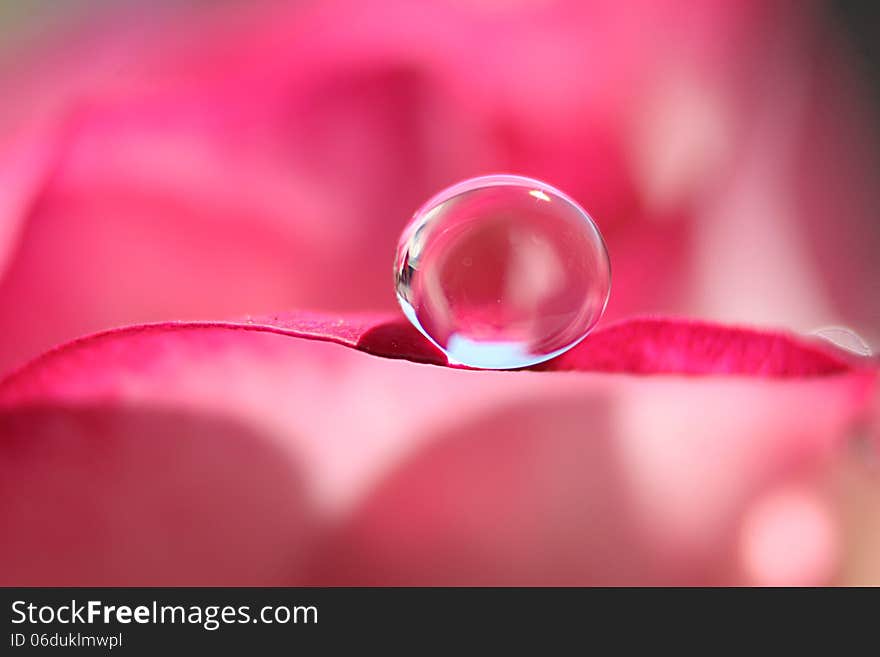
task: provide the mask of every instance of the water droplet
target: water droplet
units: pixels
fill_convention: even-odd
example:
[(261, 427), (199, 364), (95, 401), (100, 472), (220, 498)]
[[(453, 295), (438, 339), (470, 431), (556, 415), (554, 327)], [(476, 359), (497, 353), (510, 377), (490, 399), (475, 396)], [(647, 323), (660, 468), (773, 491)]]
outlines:
[(838, 326), (832, 326), (818, 329), (811, 333), (816, 336), (830, 342), (839, 348), (860, 356), (868, 357), (872, 356), (872, 350), (865, 340), (854, 331), (846, 327)]
[(587, 335), (602, 315), (609, 296), (611, 279), (609, 258), (601, 234), (589, 215), (573, 200), (555, 188), (534, 179), (510, 175), (495, 175), (469, 179), (440, 192), (419, 209), (401, 235), (395, 266), (396, 294), (406, 316), (421, 332), (446, 353), (451, 362), (481, 368), (506, 369), (523, 367), (546, 361), (570, 349)]

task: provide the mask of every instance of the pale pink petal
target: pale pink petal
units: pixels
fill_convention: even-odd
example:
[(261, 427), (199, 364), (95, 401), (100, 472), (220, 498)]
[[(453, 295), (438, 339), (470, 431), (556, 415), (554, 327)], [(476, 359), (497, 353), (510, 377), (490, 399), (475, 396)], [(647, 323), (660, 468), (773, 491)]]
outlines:
[[(136, 501), (182, 442), (205, 439), (177, 479), (167, 479), (172, 492), (191, 496), (187, 473), (205, 466), (208, 492), (237, 467), (226, 483), (229, 496), (243, 486), (245, 526), (272, 565), (282, 546), (292, 552), (289, 578), (304, 577), (312, 583), (460, 583), (733, 582), (744, 572), (737, 546), (742, 517), (766, 487), (799, 471), (807, 480), (826, 463), (866, 409), (876, 374), (864, 368), (807, 376), (711, 377), (639, 377), (578, 372), (478, 372), (379, 358), (339, 345), (358, 346), (370, 322), (329, 322), (313, 318), (283, 325), (163, 325), (120, 330), (81, 340), (48, 354), (0, 384), (5, 426), (4, 453), (7, 464), (24, 440), (33, 450), (10, 466), (17, 487), (55, 477), (62, 486), (78, 477), (95, 482), (96, 496), (35, 496), (45, 525), (63, 515), (86, 518), (99, 513), (105, 494)], [(4, 561), (30, 573), (52, 558), (64, 565), (62, 544), (49, 544), (38, 560), (29, 549), (43, 535), (19, 512), (24, 497), (5, 496), (4, 511), (20, 528), (4, 546)], [(194, 525), (188, 543), (216, 543), (222, 532), (215, 522), (227, 497), (205, 493), (190, 510), (207, 523)], [(309, 510), (277, 516), (262, 507), (261, 481), (279, 496), (286, 487), (285, 471)], [(240, 563), (244, 547), (232, 540), (228, 554), (239, 582), (289, 581)], [(82, 538), (84, 547), (106, 554), (104, 536), (134, 532), (114, 513), (102, 516), (105, 530)], [(119, 574), (85, 558), (71, 566), (69, 581), (105, 581)], [(76, 451), (84, 460), (52, 456), (75, 435), (88, 446), (93, 433), (109, 452)], [(168, 542), (168, 527), (152, 521), (139, 529), (137, 543)], [(178, 582), (123, 558), (139, 581)], [(226, 422), (243, 429), (215, 448), (206, 433), (225, 434)], [(201, 582), (224, 579), (210, 559), (198, 573)], [(149, 432), (179, 437), (145, 446)], [(123, 482), (106, 478), (124, 465), (131, 468)], [(219, 423), (216, 432), (192, 430), (199, 422)], [(239, 454), (239, 441), (254, 446), (253, 454)], [(150, 451), (128, 460), (128, 449)], [(162, 424), (164, 414), (183, 418)]]

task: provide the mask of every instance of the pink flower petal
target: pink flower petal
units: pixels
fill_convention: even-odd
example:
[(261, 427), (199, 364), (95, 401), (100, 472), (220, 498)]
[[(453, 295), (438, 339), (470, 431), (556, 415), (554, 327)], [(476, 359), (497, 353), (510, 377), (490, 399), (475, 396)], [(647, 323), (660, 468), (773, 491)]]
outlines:
[[(764, 377), (805, 377), (838, 374), (870, 367), (875, 361), (856, 358), (827, 344), (785, 333), (732, 327), (704, 322), (664, 319), (632, 319), (597, 329), (576, 347), (560, 357), (538, 366), (537, 370), (569, 370), (642, 374), (744, 375)], [(114, 344), (142, 333), (159, 335), (213, 329), (277, 333), (294, 337), (333, 342), (378, 356), (407, 359), (414, 362), (447, 365), (445, 355), (420, 334), (408, 321), (397, 315), (375, 314), (331, 315), (319, 313), (297, 312), (235, 322), (179, 322), (128, 327), (81, 338), (51, 351), (10, 375), (0, 386), (0, 401), (15, 397), (35, 382), (51, 379), (51, 372), (77, 369), (83, 352), (90, 354), (104, 343)], [(119, 351), (110, 352), (116, 358), (148, 362), (149, 357), (134, 350)], [(93, 367), (81, 370), (82, 376), (94, 376)], [(66, 386), (70, 381), (59, 378), (58, 383)]]
[[(755, 377), (610, 376), (587, 372), (486, 372), (420, 365), (399, 357), (438, 362), (416, 333), (389, 317), (337, 318), (298, 314), (266, 323), (168, 324), (128, 328), (88, 337), (53, 350), (0, 383), (0, 482), (0, 516), (11, 531), (0, 548), (9, 583), (437, 583), (738, 582), (738, 534), (743, 515), (766, 486), (797, 473), (810, 482), (869, 404), (875, 373), (824, 359), (824, 352), (789, 336), (785, 364), (798, 353), (804, 364), (799, 378), (790, 365), (767, 368), (749, 358)], [(664, 330), (673, 331), (678, 358), (687, 324), (675, 331), (639, 322), (603, 329), (611, 333), (643, 326), (647, 345), (663, 344)], [(716, 339), (746, 340), (750, 333), (714, 327)], [(361, 350), (398, 357), (377, 359)]]
[(742, 328), (700, 321), (657, 319), (631, 319), (596, 330), (579, 345), (546, 365), (546, 369), (617, 372), (636, 374), (664, 374), (738, 375), (779, 377), (820, 376), (845, 372), (870, 363), (849, 358), (846, 353), (819, 342), (799, 337), (787, 332)]
[[(821, 497), (818, 480), (837, 441), (844, 436), (853, 409), (841, 381), (825, 384), (734, 380), (672, 381), (629, 379), (590, 388), (573, 385), (569, 397), (495, 405), (476, 418), (443, 428), (426, 427), (432, 438), (384, 480), (329, 540), (311, 570), (312, 583), (360, 585), (381, 584), (414, 585), (518, 585), (725, 584), (751, 582), (752, 553), (742, 554), (737, 546), (742, 519), (767, 486), (797, 474)], [(821, 567), (804, 566), (798, 583), (827, 584), (837, 563)], [(819, 545), (801, 545), (802, 552), (825, 552), (828, 538), (823, 534)], [(821, 412), (803, 413), (802, 408), (821, 408)]]
[(178, 585), (295, 584), (301, 579), (299, 566), (314, 540), (314, 523), (305, 499), (298, 465), (256, 429), (236, 421), (178, 410), (85, 404), (76, 408), (42, 406), (0, 413), (0, 523), (4, 528), (1, 585), (149, 585), (159, 582)]

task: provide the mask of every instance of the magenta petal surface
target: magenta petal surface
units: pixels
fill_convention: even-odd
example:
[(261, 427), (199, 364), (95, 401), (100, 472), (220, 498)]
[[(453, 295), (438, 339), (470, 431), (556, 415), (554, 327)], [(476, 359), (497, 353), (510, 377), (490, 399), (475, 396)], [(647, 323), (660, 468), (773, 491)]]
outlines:
[[(876, 375), (871, 368), (802, 338), (711, 326), (640, 320), (602, 328), (568, 355), (582, 371), (474, 371), (425, 365), (443, 362), (412, 327), (393, 316), (338, 317), (298, 314), (239, 322), (173, 323), (117, 329), (60, 346), (0, 381), (0, 519), (11, 531), (0, 548), (5, 584), (124, 584), (451, 583), (485, 584), (755, 582), (740, 544), (766, 545), (769, 539), (743, 540), (744, 523), (755, 505), (773, 510), (792, 495), (763, 499), (781, 487), (821, 497), (823, 473), (858, 424), (869, 418)], [(832, 579), (836, 535), (818, 532), (820, 549), (785, 581), (820, 583)], [(599, 343), (604, 361), (581, 360)], [(663, 373), (663, 376), (608, 376), (608, 372)], [(679, 376), (736, 373), (741, 376)]]
[[(870, 367), (874, 361), (854, 358), (828, 344), (787, 333), (732, 327), (704, 322), (664, 319), (632, 319), (597, 329), (571, 351), (537, 368), (544, 371), (563, 370), (649, 374), (739, 375), (763, 377), (805, 377), (838, 374)], [(230, 322), (174, 322), (121, 328), (81, 338), (52, 350), (16, 371), (0, 384), (0, 403), (7, 396), (16, 397), (18, 389), (46, 379), (55, 371), (78, 367), (80, 355), (98, 351), (102, 360), (113, 358), (103, 366), (130, 362), (148, 362), (150, 356), (134, 350), (99, 348), (103, 344), (114, 345), (125, 341), (127, 336), (186, 333), (210, 330), (262, 332), (336, 343), (374, 355), (446, 366), (446, 357), (401, 316), (387, 314), (356, 314), (348, 316), (298, 312)], [(90, 360), (86, 365), (99, 367), (98, 363)]]

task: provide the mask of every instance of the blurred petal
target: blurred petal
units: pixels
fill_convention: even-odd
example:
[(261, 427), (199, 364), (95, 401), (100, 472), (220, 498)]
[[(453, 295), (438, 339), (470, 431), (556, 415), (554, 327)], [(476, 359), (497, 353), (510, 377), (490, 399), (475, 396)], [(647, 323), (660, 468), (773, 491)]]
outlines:
[[(860, 359), (825, 342), (781, 332), (768, 332), (694, 321), (654, 319), (632, 319), (597, 329), (576, 347), (557, 358), (537, 366), (536, 370), (569, 370), (650, 374), (744, 375), (771, 377), (803, 377), (829, 375), (874, 368), (873, 359)], [(75, 387), (77, 378), (87, 382), (121, 365), (149, 366), (164, 337), (182, 333), (185, 340), (198, 340), (199, 332), (237, 331), (264, 332), (332, 342), (379, 356), (446, 365), (446, 357), (400, 315), (368, 314), (346, 316), (299, 312), (235, 322), (179, 322), (128, 327), (84, 337), (55, 349), (7, 376), (0, 386), (0, 403), (29, 397), (32, 386)], [(141, 335), (152, 335), (148, 353), (141, 348)], [(132, 348), (102, 348), (132, 341)], [(89, 360), (83, 363), (84, 352)]]
[[(338, 0), (319, 3), (256, 2), (104, 6), (3, 52), (0, 81), (16, 91), (0, 115), (0, 267), (0, 371), (76, 335), (134, 322), (238, 316), (277, 308), (310, 307), (339, 311), (394, 308), (387, 267), (396, 237), (411, 212), (430, 194), (459, 178), (501, 169), (545, 178), (582, 202), (602, 227), (615, 265), (615, 287), (608, 318), (639, 312), (684, 312), (736, 321), (775, 322), (799, 328), (849, 319), (872, 340), (876, 330), (872, 288), (878, 232), (872, 209), (870, 122), (859, 110), (862, 99), (836, 44), (812, 38), (814, 15), (787, 3), (640, 1), (623, 11), (613, 2), (471, 3), (439, 0), (423, 3)], [(50, 169), (38, 161), (59, 133)]]
[(0, 548), (0, 584), (9, 585), (69, 586), (222, 585), (297, 583), (303, 576), (301, 565), (315, 534), (303, 495), (298, 465), (256, 430), (231, 420), (171, 410), (87, 405), (68, 409), (55, 406), (36, 407), (0, 413), (0, 521), (7, 532)]
[[(65, 562), (52, 548), (44, 553), (69, 565), (68, 582), (212, 581), (351, 583), (506, 583), (729, 582), (744, 571), (736, 546), (742, 516), (764, 488), (799, 471), (807, 477), (825, 462), (870, 401), (875, 372), (847, 367), (791, 337), (784, 366), (768, 368), (751, 359), (755, 377), (611, 376), (586, 372), (487, 372), (428, 366), (358, 353), (365, 336), (389, 323), (380, 318), (351, 321), (310, 316), (274, 324), (170, 324), (129, 328), (89, 337), (54, 350), (0, 383), (0, 406), (4, 407), (2, 454), (15, 490), (44, 487), (48, 494), (4, 495), (0, 507), (15, 530), (4, 544), (5, 561), (21, 582), (37, 581), (46, 561), (32, 552), (48, 527), (69, 528), (75, 518), (90, 518), (99, 531), (81, 538), (84, 554), (108, 554), (122, 540), (119, 569), (80, 556)], [(131, 566), (140, 555), (133, 545), (170, 544), (175, 526), (163, 524), (164, 511), (135, 531), (116, 507), (106, 508), (105, 499), (132, 500), (149, 512), (153, 502), (140, 501), (151, 481), (165, 477), (167, 499), (190, 499), (191, 534), (181, 533), (189, 545), (226, 545), (228, 579), (211, 559), (194, 568), (185, 549), (171, 542), (161, 566)], [(400, 356), (411, 335), (392, 333), (370, 345), (374, 352)], [(68, 498), (56, 492), (81, 480), (93, 482), (89, 494)], [(229, 513), (253, 538), (227, 538)], [(277, 514), (264, 501), (278, 496), (291, 502)], [(790, 377), (798, 353), (807, 365), (799, 378)], [(744, 333), (716, 327), (715, 338), (731, 333), (734, 340), (746, 340)], [(644, 339), (656, 349), (655, 327), (648, 321)], [(679, 359), (684, 324), (670, 343)], [(244, 554), (265, 554), (260, 570)], [(284, 550), (290, 550), (289, 568), (280, 566)], [(22, 507), (32, 497), (38, 513)], [(130, 565), (128, 580), (118, 573)], [(173, 461), (181, 468), (165, 474)]]
[[(511, 585), (726, 584), (749, 581), (736, 546), (742, 518), (765, 487), (798, 471), (808, 476), (821, 467), (835, 441), (844, 435), (854, 409), (847, 386), (839, 380), (826, 384), (702, 380), (699, 384), (666, 379), (625, 379), (590, 388), (570, 383), (570, 396), (541, 402), (524, 400), (488, 410), (478, 418), (446, 429), (426, 428), (435, 437), (384, 481), (332, 538), (314, 568), (314, 584), (496, 584)], [(825, 583), (836, 564), (824, 563), (828, 539), (823, 525), (813, 534), (802, 534), (804, 555), (815, 549), (816, 559), (797, 572), (810, 583)], [(822, 411), (803, 415), (798, 409), (816, 407)]]
[(841, 518), (843, 541), (846, 552), (843, 559), (844, 565), (840, 580), (842, 584), (852, 586), (880, 586), (880, 562), (877, 557), (880, 552), (880, 408), (875, 415), (875, 429), (878, 440), (876, 445), (860, 444), (861, 450), (849, 450), (833, 470), (833, 482), (837, 495), (836, 500)]

